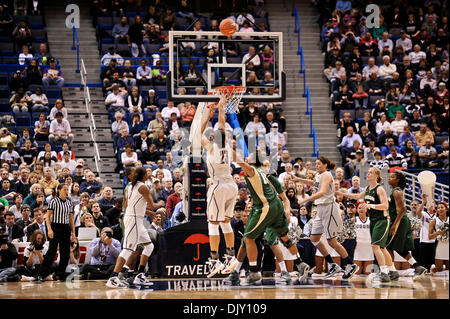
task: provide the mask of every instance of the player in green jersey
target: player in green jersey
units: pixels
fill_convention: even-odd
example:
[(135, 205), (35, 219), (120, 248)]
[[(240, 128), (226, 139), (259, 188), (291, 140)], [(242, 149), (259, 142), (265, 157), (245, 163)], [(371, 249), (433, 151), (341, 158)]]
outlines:
[(369, 184), (363, 192), (352, 194), (341, 192), (339, 192), (342, 196), (357, 200), (365, 198), (361, 208), (366, 209), (369, 213), (370, 223), (371, 243), (373, 251), (381, 271), (376, 278), (382, 282), (390, 282), (392, 277), (396, 277), (396, 273), (398, 274), (393, 264), (391, 256), (386, 248), (389, 232), (389, 216), (388, 211), (389, 205), (387, 196), (385, 190), (381, 185), (382, 181), (381, 172), (377, 167), (371, 167), (366, 175), (366, 179)]
[[(280, 239), (293, 255), (297, 257), (294, 262), (299, 272), (300, 279), (303, 279), (307, 274), (309, 267), (306, 263), (302, 262), (296, 246), (288, 236), (288, 223), (285, 212), (290, 212), (290, 203), (286, 196), (282, 187), (276, 178), (266, 175), (270, 166), (270, 161), (265, 161), (260, 170), (246, 162), (237, 163), (243, 168), (247, 185), (251, 194), (253, 204), (252, 209), (249, 215), (244, 235), (243, 243), (240, 248), (237, 257), (239, 263), (235, 270), (224, 280), (225, 284), (230, 284), (235, 285), (239, 283), (239, 277), (238, 273), (243, 261), (248, 253), (250, 269), (249, 275), (247, 277), (247, 283), (252, 284), (258, 282), (261, 278), (257, 266), (257, 249), (255, 240), (265, 232), (267, 241), (275, 255), (282, 271), (284, 279), (288, 285), (291, 279), (285, 265), (282, 252), (277, 245), (277, 240)], [(258, 164), (256, 159), (254, 164)]]
[(390, 174), (388, 182), (392, 188), (392, 192), (389, 199), (390, 230), (387, 248), (393, 258), (393, 251), (395, 251), (406, 260), (415, 270), (413, 279), (415, 280), (420, 278), (428, 271), (418, 263), (411, 255), (410, 251), (414, 249), (414, 243), (410, 220), (407, 216), (407, 212), (404, 200), (404, 195), (403, 191), (406, 186), (406, 180), (404, 175), (400, 172), (395, 172)]

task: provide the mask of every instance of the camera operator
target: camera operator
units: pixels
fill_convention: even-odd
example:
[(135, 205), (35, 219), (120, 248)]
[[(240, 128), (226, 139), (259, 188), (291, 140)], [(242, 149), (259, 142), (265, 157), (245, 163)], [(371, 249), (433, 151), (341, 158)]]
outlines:
[(107, 227), (102, 229), (100, 237), (94, 239), (91, 243), (89, 248), (91, 255), (90, 263), (83, 266), (80, 273), (83, 275), (83, 279), (108, 279), (113, 271), (116, 261), (121, 251), (121, 243), (117, 240), (113, 238), (113, 232), (111, 228)]
[(8, 241), (8, 235), (5, 231), (4, 225), (0, 227), (0, 282), (13, 281), (18, 281), (18, 279), (14, 279), (15, 277), (16, 269), (12, 266), (13, 262), (17, 259), (18, 255), (15, 245)]
[[(38, 278), (40, 268), (44, 260), (44, 257), (48, 250), (48, 246), (44, 243), (46, 243), (46, 237), (43, 231), (37, 228), (32, 234), (30, 238), (30, 242), (24, 251), (24, 266), (19, 267), (17, 272), (20, 272), (22, 276), (21, 281), (34, 281)], [(51, 274), (44, 279), (49, 280), (54, 280)]]

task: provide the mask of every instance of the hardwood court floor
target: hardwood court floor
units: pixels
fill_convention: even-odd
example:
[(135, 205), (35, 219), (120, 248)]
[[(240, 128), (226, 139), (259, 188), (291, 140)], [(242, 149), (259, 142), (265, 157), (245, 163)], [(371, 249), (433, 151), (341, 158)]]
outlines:
[(127, 299), (267, 299), (449, 299), (449, 277), (437, 277), (427, 276), (419, 281), (413, 281), (411, 277), (401, 277), (399, 281), (387, 284), (373, 283), (368, 282), (365, 277), (356, 277), (348, 281), (337, 279), (309, 279), (302, 285), (296, 284), (289, 286), (275, 286), (273, 278), (265, 278), (261, 286), (248, 286), (230, 287), (222, 285), (221, 279), (162, 279), (154, 280), (154, 285), (147, 289), (110, 289), (105, 286), (105, 281), (79, 281), (75, 283), (67, 284), (56, 281), (40, 283), (32, 282), (6, 283), (0, 285), (0, 299)]

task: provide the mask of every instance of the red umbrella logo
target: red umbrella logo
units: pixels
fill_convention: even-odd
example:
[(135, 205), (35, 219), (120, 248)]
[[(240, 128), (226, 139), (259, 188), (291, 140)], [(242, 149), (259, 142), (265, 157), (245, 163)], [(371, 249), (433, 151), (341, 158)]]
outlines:
[(200, 259), (200, 254), (199, 245), (209, 243), (209, 237), (203, 234), (197, 233), (199, 234), (194, 234), (188, 237), (184, 242), (184, 244), (196, 244), (197, 246), (197, 257), (194, 257), (194, 260), (197, 261)]

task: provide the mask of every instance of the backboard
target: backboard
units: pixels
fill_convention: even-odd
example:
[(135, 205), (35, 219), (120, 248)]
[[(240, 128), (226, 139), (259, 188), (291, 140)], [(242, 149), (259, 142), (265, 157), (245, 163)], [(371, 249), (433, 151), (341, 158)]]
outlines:
[[(214, 95), (207, 95), (218, 86), (234, 85), (247, 86), (247, 91), (243, 97), (242, 102), (284, 101), (286, 94), (285, 86), (286, 77), (283, 71), (283, 45), (282, 32), (236, 32), (232, 37), (226, 37), (221, 32), (169, 31), (169, 71), (167, 75), (167, 85), (168, 99), (175, 102), (209, 102), (218, 101), (218, 97)], [(264, 63), (261, 57), (265, 50), (270, 52), (268, 62)], [(214, 59), (208, 59), (208, 52), (212, 49), (215, 53)], [(189, 73), (197, 75), (191, 77), (187, 72), (189, 68), (194, 69)], [(257, 81), (250, 75), (253, 71), (259, 81)], [(251, 81), (247, 81), (250, 76)]]

